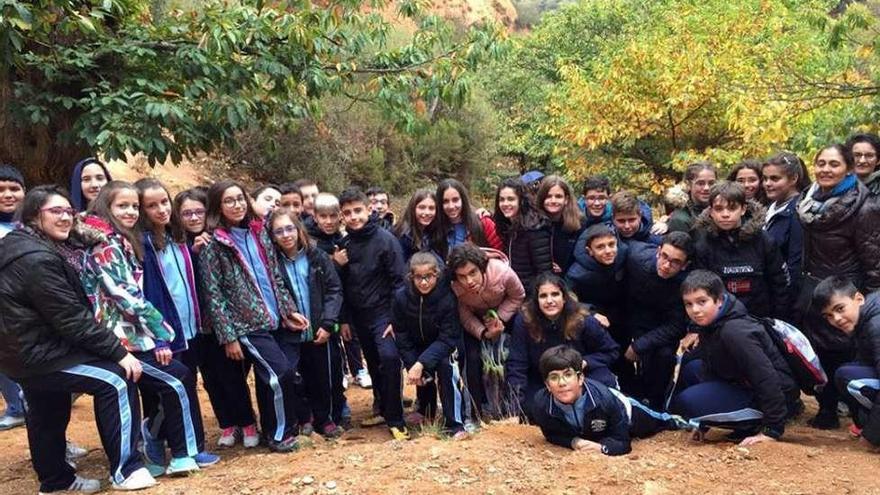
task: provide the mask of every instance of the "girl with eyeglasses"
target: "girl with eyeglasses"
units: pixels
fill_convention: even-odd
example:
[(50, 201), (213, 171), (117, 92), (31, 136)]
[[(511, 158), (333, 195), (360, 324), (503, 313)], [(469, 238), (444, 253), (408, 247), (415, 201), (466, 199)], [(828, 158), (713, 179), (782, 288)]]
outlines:
[[(269, 233), (263, 220), (256, 216), (244, 188), (232, 180), (221, 180), (211, 186), (208, 192), (207, 228), (213, 239), (200, 251), (199, 268), (206, 305), (202, 309), (227, 357), (235, 362), (247, 360), (254, 366), (262, 432), (270, 449), (276, 452), (291, 452), (299, 448), (297, 414), (300, 399), (296, 391), (296, 373), (274, 336), (274, 332), (300, 332), (309, 328), (309, 321), (299, 311), (293, 298), (284, 282), (282, 271)], [(242, 430), (245, 447), (255, 447), (260, 441), (253, 425)], [(241, 378), (235, 373), (222, 381), (235, 382)]]
[(695, 221), (708, 205), (710, 191), (717, 179), (717, 174), (715, 166), (708, 162), (695, 162), (687, 167), (683, 177), (688, 193), (688, 201), (686, 206), (677, 209), (671, 213), (667, 222), (668, 232), (678, 231), (690, 232)]
[(173, 357), (172, 346), (175, 341), (175, 331), (163, 315), (144, 295), (143, 267), (145, 251), (138, 229), (140, 203), (137, 187), (125, 182), (112, 180), (101, 191), (90, 207), (79, 236), (85, 247), (81, 270), (82, 283), (94, 309), (96, 318), (107, 325), (121, 340), (124, 346), (140, 360), (144, 372), (138, 385), (145, 395), (158, 395), (161, 406), (147, 410), (142, 429), (145, 443), (151, 443), (153, 432), (162, 432), (171, 449), (172, 457), (166, 468), (164, 446), (147, 459), (147, 467), (152, 475), (189, 473), (216, 463), (220, 459), (204, 450), (204, 433), (194, 376), (185, 365)]
[(844, 145), (845, 148), (852, 157), (854, 164), (854, 172), (858, 179), (867, 185), (873, 194), (877, 194), (880, 190), (880, 158), (880, 138), (875, 134), (865, 133), (851, 136)]
[(343, 405), (345, 400), (342, 382), (342, 358), (339, 339), (339, 315), (342, 304), (342, 285), (330, 256), (313, 244), (298, 215), (288, 208), (278, 208), (269, 213), (267, 224), (276, 248), (286, 286), (293, 296), (300, 311), (309, 322), (309, 326), (300, 332), (278, 331), (274, 335), (279, 345), (288, 358), (292, 368), (301, 374), (303, 395), (306, 400), (300, 410), (299, 419), (301, 424), (311, 423), (315, 431), (327, 438), (337, 438), (344, 433), (338, 425), (342, 420)]

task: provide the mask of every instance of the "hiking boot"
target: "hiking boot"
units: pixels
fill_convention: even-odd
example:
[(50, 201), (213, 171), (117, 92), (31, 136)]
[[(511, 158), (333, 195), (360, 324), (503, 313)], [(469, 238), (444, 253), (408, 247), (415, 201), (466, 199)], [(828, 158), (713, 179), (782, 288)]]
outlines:
[(83, 493), (95, 493), (101, 490), (100, 480), (86, 478), (76, 475), (74, 481), (66, 488), (62, 490), (57, 490), (50, 492), (44, 492), (40, 491), (38, 495), (47, 495), (50, 493), (57, 494), (66, 492)]
[(411, 438), (406, 426), (392, 426), (389, 430), (394, 440), (402, 441), (409, 440)]

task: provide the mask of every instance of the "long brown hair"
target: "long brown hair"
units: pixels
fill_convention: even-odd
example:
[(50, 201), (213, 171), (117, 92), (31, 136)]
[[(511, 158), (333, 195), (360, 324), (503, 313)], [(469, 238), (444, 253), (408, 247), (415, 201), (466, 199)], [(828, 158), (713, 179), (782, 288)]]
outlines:
[(207, 193), (208, 201), (206, 219), (206, 231), (212, 232), (218, 227), (226, 225), (222, 213), (222, 204), (223, 194), (229, 189), (233, 187), (239, 188), (246, 201), (246, 214), (240, 225), (247, 226), (254, 217), (254, 213), (251, 201), (246, 189), (240, 183), (228, 179), (224, 179), (213, 184), (209, 189)]
[[(395, 236), (399, 238), (408, 233), (412, 239), (413, 244), (418, 249), (422, 246), (425, 239), (430, 239), (434, 229), (438, 222), (439, 210), (443, 207), (437, 203), (437, 198), (432, 190), (424, 188), (415, 191), (411, 197), (400, 222), (395, 225), (394, 230)], [(415, 211), (418, 204), (429, 198), (435, 201), (435, 216), (430, 225), (423, 227), (419, 223)]]
[(545, 176), (542, 181), (537, 193), (536, 202), (536, 207), (546, 215), (544, 204), (551, 188), (557, 186), (561, 188), (566, 196), (567, 202), (561, 213), (561, 218), (563, 230), (567, 232), (575, 232), (581, 229), (582, 225), (581, 220), (582, 214), (577, 204), (577, 200), (570, 185), (561, 177), (555, 175)]
[[(139, 195), (139, 204), (140, 214), (138, 223), (143, 231), (147, 231), (153, 234), (153, 242), (157, 250), (162, 251), (166, 245), (166, 234), (170, 234), (171, 239), (177, 243), (183, 243), (185, 240), (182, 224), (179, 217), (179, 214), (172, 201), (172, 197), (167, 189), (159, 180), (152, 178), (142, 178), (134, 183)], [(150, 189), (161, 189), (166, 193), (171, 209), (170, 220), (167, 226), (161, 227), (153, 224), (146, 213), (144, 201), (144, 193)]]
[(111, 206), (117, 195), (124, 190), (129, 190), (138, 195), (138, 190), (133, 184), (123, 181), (115, 180), (106, 184), (101, 190), (97, 198), (93, 201), (88, 210), (88, 214), (93, 214), (109, 222), (115, 232), (119, 233), (131, 246), (138, 261), (143, 262), (144, 256), (143, 242), (141, 238), (140, 232), (137, 224), (131, 229), (125, 227), (113, 216)]
[(314, 246), (313, 242), (300, 218), (290, 208), (284, 207), (277, 207), (270, 211), (267, 217), (265, 226), (273, 243), (280, 253), (281, 249), (276, 242), (272, 232), (275, 220), (285, 216), (290, 219), (297, 232), (297, 244), (306, 252), (310, 251)]
[(539, 308), (538, 295), (540, 286), (549, 284), (558, 287), (563, 295), (563, 308), (559, 318), (563, 332), (564, 339), (568, 341), (575, 340), (582, 329), (584, 321), (589, 314), (585, 306), (580, 304), (564, 280), (555, 274), (549, 272), (545, 272), (537, 276), (530, 289), (530, 294), (522, 308), (523, 319), (530, 337), (537, 343), (543, 342), (545, 337), (541, 320), (545, 317)]

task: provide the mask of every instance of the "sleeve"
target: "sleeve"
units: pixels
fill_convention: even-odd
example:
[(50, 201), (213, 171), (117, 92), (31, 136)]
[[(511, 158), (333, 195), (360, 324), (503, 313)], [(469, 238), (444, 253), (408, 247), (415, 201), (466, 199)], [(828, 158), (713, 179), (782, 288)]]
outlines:
[(422, 363), (425, 369), (431, 371), (435, 370), (440, 362), (451, 355), (461, 337), (461, 330), (457, 315), (455, 300), (451, 295), (443, 299), (443, 304), (438, 308), (439, 326), (437, 339), (428, 346), (421, 354), (417, 360)]
[(496, 226), (493, 220), (489, 217), (482, 217), (480, 220), (482, 225), (488, 246), (499, 251), (503, 249), (503, 243), (497, 232)]
[(536, 393), (534, 400), (534, 417), (535, 423), (539, 426), (544, 437), (549, 442), (562, 447), (573, 449), (573, 441), (579, 437), (573, 434), (571, 429), (562, 427), (559, 422), (550, 416), (547, 411), (548, 409), (549, 394), (541, 390)]
[(219, 265), (218, 254), (216, 250), (218, 245), (216, 241), (204, 247), (199, 257), (199, 269), (203, 294), (205, 314), (220, 344), (226, 344), (236, 340), (234, 326), (229, 317), (230, 313), (227, 296), (222, 292), (222, 277), (223, 271)]
[(584, 321), (581, 337), (584, 349), (583, 359), (587, 362), (588, 370), (596, 368), (610, 367), (612, 363), (616, 361), (619, 355), (619, 346), (611, 337), (609, 332), (605, 331), (593, 316), (587, 316)]
[(787, 405), (778, 374), (760, 341), (757, 331), (764, 332), (763, 328), (744, 334), (733, 329), (722, 329), (721, 337), (726, 349), (738, 364), (739, 368), (755, 394), (755, 401), (764, 416), (762, 422), (765, 428), (777, 433), (780, 437), (784, 431), (785, 421), (787, 414)]
[(476, 314), (473, 307), (465, 303), (459, 298), (458, 305), (458, 312), (460, 321), (466, 331), (479, 340), (485, 327), (482, 321)]
[(606, 435), (597, 442), (602, 446), (602, 453), (611, 456), (624, 455), (631, 452), (631, 440), (629, 430), (630, 422), (623, 404), (609, 391), (603, 394), (601, 407), (608, 416), (608, 427), (606, 431)]
[(871, 197), (864, 203), (858, 216), (856, 232), (856, 250), (861, 269), (865, 276), (864, 289), (869, 292), (880, 290), (880, 197)]
[(320, 319), (320, 327), (330, 332), (335, 324), (339, 321), (343, 298), (341, 281), (338, 276), (331, 260), (324, 252), (315, 248), (317, 256), (316, 259), (321, 265), (321, 271), (323, 276), (322, 313)]
[(526, 398), (524, 394), (527, 389), (528, 355), (529, 338), (525, 323), (522, 314), (519, 314), (514, 318), (509, 345), (509, 353), (505, 365), (505, 376), (509, 387), (519, 401), (521, 406), (525, 404)]
[(385, 254), (386, 264), (386, 268), (391, 280), (392, 288), (393, 293), (403, 288), (405, 284), (404, 280), (405, 278), (406, 269), (399, 242), (390, 233), (384, 232), (387, 234), (389, 242), (387, 244), (388, 248)]
[(764, 247), (765, 257), (765, 277), (770, 290), (771, 299), (770, 303), (774, 317), (785, 320), (789, 319), (791, 315), (791, 299), (790, 280), (788, 268), (777, 245), (769, 236), (766, 232), (762, 232), (762, 242)]
[(56, 259), (41, 257), (38, 261), (28, 266), (27, 276), (31, 277), (32, 283), (24, 284), (24, 291), (28, 298), (35, 303), (35, 308), (61, 338), (100, 357), (117, 362), (127, 354), (118, 337), (111, 331), (97, 322), (87, 305), (83, 303), (80, 294), (72, 287), (63, 267), (63, 263)]
[(394, 294), (392, 305), (392, 324), (395, 329), (395, 343), (399, 351), (405, 368), (408, 369), (414, 365), (417, 360), (417, 355), (416, 348), (411, 335), (410, 330), (405, 324), (406, 320), (405, 315), (405, 295), (400, 292)]
[(497, 310), (500, 319), (504, 322), (508, 322), (520, 309), (525, 299), (525, 291), (521, 282), (515, 272), (507, 265), (503, 274), (503, 283), (505, 292), (504, 297)]
[[(867, 420), (862, 431), (862, 436), (870, 443), (875, 446), (880, 446), (880, 392), (875, 397), (871, 410), (869, 411)], [(872, 355), (874, 360), (873, 364), (875, 372), (880, 377), (880, 326), (875, 325), (871, 327), (865, 329), (870, 332), (870, 337), (869, 344), (873, 349)], [(871, 326), (874, 322), (868, 322)]]
[[(799, 288), (800, 284), (802, 265), (802, 259), (804, 242), (803, 237), (803, 229), (799, 221), (795, 218), (789, 218), (789, 228), (787, 234), (787, 264), (790, 280), (790, 284), (794, 287)], [(794, 305), (794, 300), (790, 302)]]
[(530, 242), (530, 253), (533, 271), (535, 276), (544, 272), (552, 271), (553, 262), (551, 248), (551, 231), (552, 227), (544, 227), (527, 231)]
[(660, 347), (677, 346), (679, 342), (687, 333), (687, 327), (684, 319), (677, 319), (663, 322), (655, 328), (642, 336), (633, 340), (632, 345), (633, 349), (637, 354), (642, 355)]

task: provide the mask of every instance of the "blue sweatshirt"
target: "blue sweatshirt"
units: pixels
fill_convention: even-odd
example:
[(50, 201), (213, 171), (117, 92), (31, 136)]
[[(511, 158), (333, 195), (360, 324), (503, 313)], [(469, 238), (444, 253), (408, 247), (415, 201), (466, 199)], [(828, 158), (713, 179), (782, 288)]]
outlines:
[(178, 314), (182, 330), (187, 341), (194, 338), (198, 330), (195, 306), (196, 302), (192, 301), (190, 295), (195, 293), (186, 275), (185, 260), (178, 244), (171, 242), (166, 245), (165, 249), (157, 253), (163, 277)]
[(271, 278), (259, 252), (258, 243), (253, 237), (249, 229), (236, 227), (230, 229), (231, 237), (237, 249), (239, 250), (251, 273), (254, 276), (263, 298), (269, 310), (273, 325), (272, 331), (279, 326), (280, 320), (277, 301), (272, 287)]
[(304, 252), (300, 250), (293, 259), (289, 258), (282, 254), (279, 257), (287, 274), (297, 306), (302, 314), (311, 322), (312, 320), (310, 300), (309, 275), (310, 267), (308, 258)]

